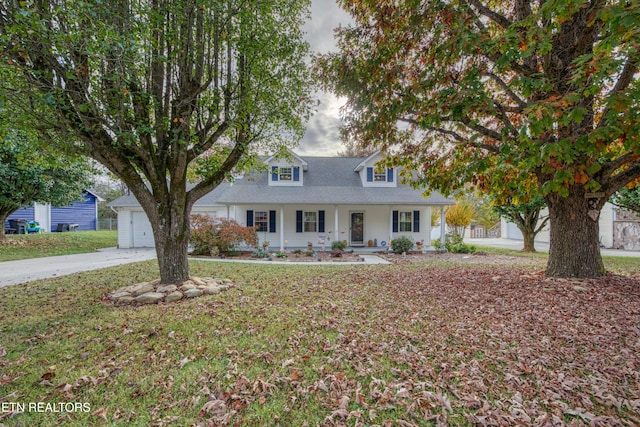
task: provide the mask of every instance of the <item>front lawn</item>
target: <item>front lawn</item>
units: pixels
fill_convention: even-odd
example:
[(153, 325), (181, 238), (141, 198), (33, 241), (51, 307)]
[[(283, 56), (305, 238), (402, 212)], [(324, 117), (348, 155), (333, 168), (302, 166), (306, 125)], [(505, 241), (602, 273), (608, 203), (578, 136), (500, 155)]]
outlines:
[[(160, 425), (324, 426), (345, 425), (418, 426), (441, 425), (636, 425), (640, 423), (640, 284), (639, 278), (611, 274), (600, 280), (554, 280), (543, 277), (539, 265), (471, 264), (447, 261), (379, 266), (316, 266), (191, 262), (192, 275), (230, 278), (238, 285), (226, 292), (169, 305), (116, 308), (100, 299), (112, 289), (157, 277), (156, 262), (146, 262), (0, 289), (0, 402), (25, 403), (26, 413), (0, 413), (0, 422), (9, 425), (104, 425), (143, 426)], [(59, 412), (28, 411), (30, 402), (57, 403), (79, 402), (81, 409)]]
[(20, 235), (6, 235), (4, 240), (0, 240), (0, 262), (5, 261), (73, 254), (93, 252), (98, 249), (103, 248), (115, 247), (117, 244), (117, 231), (101, 230), (103, 231), (87, 231), (56, 233), (51, 233)]

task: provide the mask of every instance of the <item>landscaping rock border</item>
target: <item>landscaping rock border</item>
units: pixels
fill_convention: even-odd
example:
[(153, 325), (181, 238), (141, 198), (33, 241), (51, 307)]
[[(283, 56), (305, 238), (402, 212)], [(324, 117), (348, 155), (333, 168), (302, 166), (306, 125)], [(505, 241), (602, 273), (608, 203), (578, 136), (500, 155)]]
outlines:
[(170, 303), (186, 299), (194, 298), (206, 295), (214, 295), (227, 290), (234, 285), (232, 281), (228, 279), (224, 279), (207, 277), (204, 278), (192, 277), (188, 280), (176, 285), (171, 285), (161, 284), (159, 279), (153, 281), (140, 283), (124, 287), (111, 292), (107, 295), (107, 299), (117, 305), (143, 305), (163, 303)]

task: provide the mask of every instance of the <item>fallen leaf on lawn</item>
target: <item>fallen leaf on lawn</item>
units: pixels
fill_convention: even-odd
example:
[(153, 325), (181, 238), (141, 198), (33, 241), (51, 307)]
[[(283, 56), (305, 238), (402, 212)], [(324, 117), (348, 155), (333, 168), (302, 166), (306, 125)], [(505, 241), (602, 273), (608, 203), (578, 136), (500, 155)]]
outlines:
[(107, 410), (104, 408), (100, 408), (92, 413), (93, 416), (99, 417), (105, 420), (106, 421), (108, 421), (107, 416)]
[(222, 400), (217, 399), (206, 402), (199, 412), (201, 417), (207, 414), (210, 414), (218, 417), (224, 415), (227, 411), (227, 404)]
[(179, 363), (179, 367), (182, 368), (188, 363), (194, 360), (194, 356), (190, 356), (182, 359)]

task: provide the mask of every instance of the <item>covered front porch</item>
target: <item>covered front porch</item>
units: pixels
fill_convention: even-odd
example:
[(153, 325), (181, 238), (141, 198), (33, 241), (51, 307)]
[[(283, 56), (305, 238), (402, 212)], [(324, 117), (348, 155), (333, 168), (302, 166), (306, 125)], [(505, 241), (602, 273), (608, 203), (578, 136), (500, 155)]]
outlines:
[[(401, 236), (408, 236), (415, 242), (423, 242), (423, 249), (429, 249), (431, 244), (432, 216), (439, 214), (444, 217), (444, 205), (263, 205), (235, 205), (233, 209), (227, 205), (227, 217), (234, 219), (242, 225), (256, 227), (260, 244), (267, 242), (270, 250), (286, 251), (297, 249), (307, 249), (310, 244), (314, 250), (329, 250), (333, 242), (337, 240), (341, 241), (349, 248), (359, 251), (379, 251), (389, 247), (392, 240)], [(445, 222), (440, 220), (440, 238), (445, 239)]]

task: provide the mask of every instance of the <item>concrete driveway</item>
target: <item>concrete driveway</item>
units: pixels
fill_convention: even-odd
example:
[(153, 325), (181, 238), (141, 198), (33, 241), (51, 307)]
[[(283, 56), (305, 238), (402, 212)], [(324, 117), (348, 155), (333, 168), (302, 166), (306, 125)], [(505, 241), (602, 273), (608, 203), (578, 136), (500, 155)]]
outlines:
[(21, 283), (71, 274), (79, 272), (99, 269), (107, 267), (148, 260), (156, 258), (156, 252), (154, 248), (134, 249), (127, 249), (107, 248), (91, 253), (59, 256), (0, 262), (0, 288)]
[[(72, 274), (79, 272), (93, 270), (135, 262), (156, 259), (156, 251), (152, 248), (124, 249), (108, 248), (92, 253), (49, 257), (12, 261), (0, 262), (0, 288), (11, 285)], [(388, 264), (389, 262), (371, 254), (363, 254), (364, 262), (355, 264)], [(217, 262), (253, 262), (241, 260), (200, 259)], [(324, 263), (313, 263), (313, 265), (328, 264), (336, 264)], [(265, 261), (252, 261), (258, 263), (265, 264)], [(274, 261), (269, 263), (277, 265), (278, 261)], [(339, 265), (353, 264), (345, 262)], [(284, 264), (294, 264), (292, 261)], [(300, 263), (306, 265), (311, 263)]]

